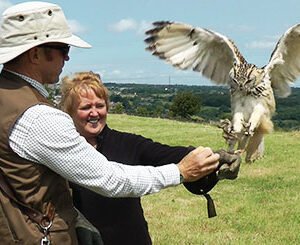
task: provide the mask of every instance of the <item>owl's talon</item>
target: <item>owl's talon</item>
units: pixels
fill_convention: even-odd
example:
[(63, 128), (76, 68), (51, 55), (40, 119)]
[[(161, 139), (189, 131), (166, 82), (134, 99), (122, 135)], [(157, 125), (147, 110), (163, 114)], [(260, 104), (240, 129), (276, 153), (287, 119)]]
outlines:
[(246, 131), (245, 131), (244, 135), (252, 137), (254, 135), (254, 131), (250, 130)]

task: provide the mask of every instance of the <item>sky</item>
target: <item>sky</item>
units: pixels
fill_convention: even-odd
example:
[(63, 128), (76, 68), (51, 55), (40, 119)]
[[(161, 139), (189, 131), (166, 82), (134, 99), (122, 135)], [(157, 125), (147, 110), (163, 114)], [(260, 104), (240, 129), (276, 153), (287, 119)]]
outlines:
[[(261, 66), (266, 65), (278, 40), (288, 28), (300, 22), (300, 0), (254, 0), (250, 1), (240, 0), (116, 0), (57, 0), (52, 2), (61, 6), (73, 32), (92, 45), (91, 49), (72, 48), (70, 52), (70, 61), (66, 62), (64, 69), (61, 76), (67, 75), (80, 71), (93, 71), (100, 74), (104, 82), (131, 83), (164, 84), (214, 85), (209, 81), (196, 72), (179, 70), (164, 62), (145, 50), (145, 30), (150, 29), (152, 22), (163, 20), (181, 22), (212, 30), (222, 34), (232, 39), (248, 62)], [(6, 0), (0, 0), (0, 13), (8, 6), (25, 1)], [(294, 86), (300, 86), (298, 79)]]

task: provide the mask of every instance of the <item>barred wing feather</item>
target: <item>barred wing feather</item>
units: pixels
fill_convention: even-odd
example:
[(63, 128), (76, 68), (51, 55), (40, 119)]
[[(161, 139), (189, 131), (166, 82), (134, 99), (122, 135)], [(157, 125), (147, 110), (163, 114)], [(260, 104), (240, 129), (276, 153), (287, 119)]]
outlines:
[(200, 72), (203, 75), (217, 84), (228, 84), (229, 80), (229, 72), (235, 59), (237, 59), (232, 42), (226, 37), (215, 32), (200, 28), (195, 28), (189, 25), (185, 24), (170, 22), (165, 22), (153, 22), (154, 28), (145, 33), (149, 36), (144, 41), (148, 44), (147, 49), (152, 52), (152, 54), (166, 61), (172, 65), (182, 70), (189, 69)]
[(300, 75), (300, 24), (297, 24), (288, 29), (282, 36), (278, 42), (275, 49), (272, 54), (269, 62), (264, 69), (269, 76), (274, 92), (278, 95), (282, 97), (288, 96), (291, 92), (290, 86)]

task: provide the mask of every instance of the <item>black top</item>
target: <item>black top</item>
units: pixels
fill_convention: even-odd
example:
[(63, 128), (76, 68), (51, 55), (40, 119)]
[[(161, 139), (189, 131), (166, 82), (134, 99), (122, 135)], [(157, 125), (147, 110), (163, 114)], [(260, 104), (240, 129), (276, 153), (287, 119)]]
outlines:
[[(125, 244), (136, 245), (147, 245), (152, 244), (151, 239), (149, 235), (147, 223), (144, 217), (143, 210), (141, 205), (140, 198), (107, 198), (93, 192), (77, 185), (71, 184), (73, 191), (74, 204), (84, 215), (100, 232), (105, 245), (116, 245)], [(173, 147), (155, 142), (150, 139), (137, 135), (113, 130), (106, 126), (98, 136), (97, 141), (98, 145), (97, 150), (107, 157), (108, 160), (119, 162), (130, 165), (145, 165), (158, 166), (170, 163), (178, 163), (194, 147)]]

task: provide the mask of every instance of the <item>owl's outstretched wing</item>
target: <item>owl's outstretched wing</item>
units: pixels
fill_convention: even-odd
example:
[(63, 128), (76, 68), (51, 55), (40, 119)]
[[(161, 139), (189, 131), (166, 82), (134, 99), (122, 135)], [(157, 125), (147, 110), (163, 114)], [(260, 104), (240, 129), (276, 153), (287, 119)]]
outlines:
[(237, 55), (238, 51), (233, 42), (226, 37), (222, 35), (212, 31), (200, 28), (196, 28), (187, 24), (161, 21), (161, 22), (153, 22), (154, 28), (145, 32), (148, 37), (144, 40), (147, 44), (147, 50), (151, 51), (153, 55), (165, 60), (174, 66), (181, 69), (190, 69), (197, 71), (217, 84), (227, 84), (229, 81), (229, 72), (232, 67), (234, 61), (238, 63), (241, 56)]
[(282, 36), (279, 40), (274, 51), (273, 52), (269, 61), (269, 62), (264, 69), (269, 76), (270, 81), (271, 79), (271, 84), (275, 93), (280, 96), (285, 97), (289, 95), (291, 91), (290, 85), (300, 76), (300, 24), (297, 24), (288, 29)]

